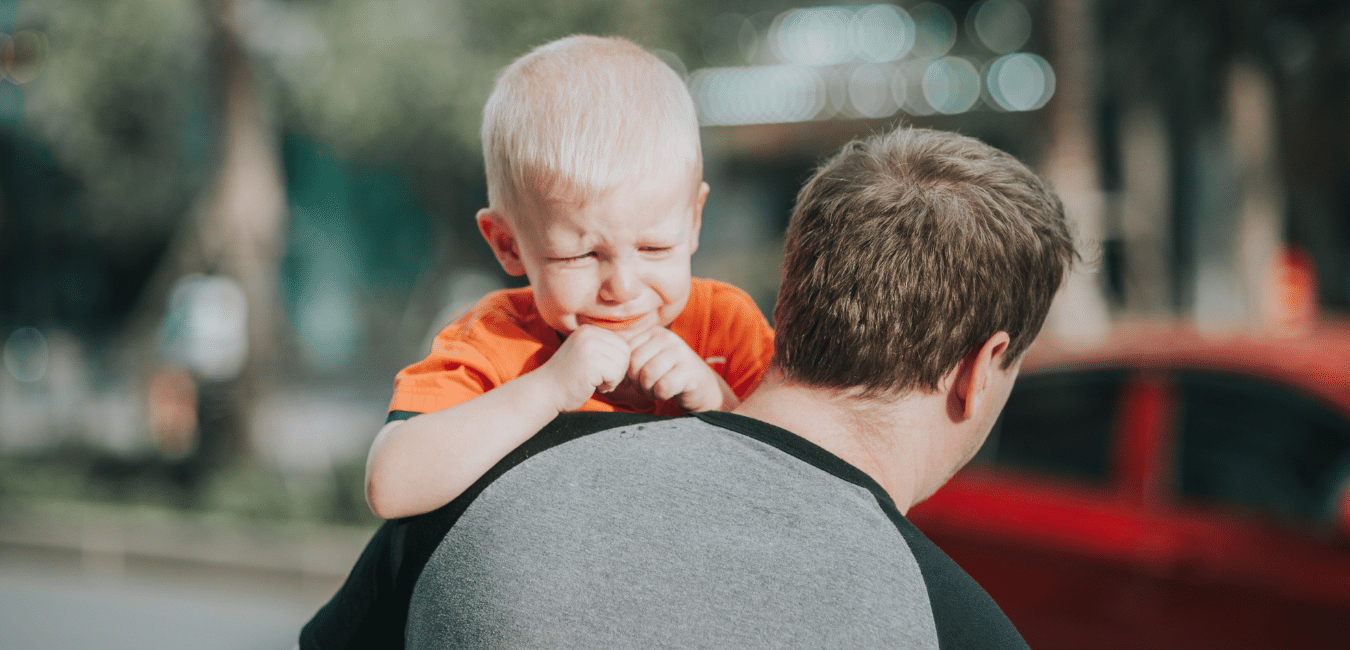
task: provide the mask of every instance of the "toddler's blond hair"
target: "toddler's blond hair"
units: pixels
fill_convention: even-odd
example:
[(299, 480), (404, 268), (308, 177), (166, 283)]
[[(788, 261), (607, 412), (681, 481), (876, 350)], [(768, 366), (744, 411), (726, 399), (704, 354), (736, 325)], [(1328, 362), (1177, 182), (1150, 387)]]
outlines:
[(513, 221), (525, 192), (539, 199), (587, 200), (623, 183), (652, 174), (691, 172), (695, 183), (701, 181), (702, 165), (697, 116), (692, 99), (681, 77), (658, 57), (623, 38), (578, 35), (563, 38), (536, 48), (504, 68), (485, 106), (481, 132), (490, 207)]

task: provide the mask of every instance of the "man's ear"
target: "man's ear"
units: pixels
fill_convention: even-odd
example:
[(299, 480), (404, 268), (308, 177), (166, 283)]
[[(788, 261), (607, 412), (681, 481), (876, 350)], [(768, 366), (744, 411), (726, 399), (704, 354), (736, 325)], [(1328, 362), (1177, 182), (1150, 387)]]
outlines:
[(517, 239), (509, 221), (501, 214), (488, 208), (483, 208), (478, 211), (476, 218), (479, 229), (503, 268), (509, 275), (516, 276), (524, 275), (526, 271), (520, 255)]
[(693, 222), (691, 231), (690, 250), (691, 254), (697, 251), (701, 226), (701, 217), (704, 205), (710, 190), (709, 185), (705, 182), (701, 182), (696, 198), (696, 201), (693, 212)]
[(994, 397), (991, 389), (994, 379), (994, 373), (1000, 372), (1011, 337), (1005, 332), (999, 331), (986, 340), (981, 346), (970, 351), (954, 370), (954, 375), (949, 394), (949, 412), (952, 417), (960, 421), (968, 420), (978, 415)]

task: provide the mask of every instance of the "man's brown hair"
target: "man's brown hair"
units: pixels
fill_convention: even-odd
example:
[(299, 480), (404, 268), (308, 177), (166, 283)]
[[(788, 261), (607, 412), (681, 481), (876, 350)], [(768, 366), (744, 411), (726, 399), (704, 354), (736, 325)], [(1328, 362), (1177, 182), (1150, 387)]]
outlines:
[(799, 193), (786, 240), (783, 276), (775, 312), (775, 365), (789, 381), (876, 396), (937, 389), (940, 379), (970, 352), (1000, 330), (1010, 334), (1003, 367), (1020, 357), (1041, 329), (1053, 297), (1076, 256), (1060, 200), (1046, 184), (1015, 158), (973, 138), (932, 130), (903, 128), (853, 143), (822, 165)]

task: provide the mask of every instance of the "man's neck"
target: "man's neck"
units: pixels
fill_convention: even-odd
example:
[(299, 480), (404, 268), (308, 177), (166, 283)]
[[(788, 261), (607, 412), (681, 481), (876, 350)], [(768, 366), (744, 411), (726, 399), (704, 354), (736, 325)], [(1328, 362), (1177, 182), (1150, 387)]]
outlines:
[(826, 390), (788, 383), (771, 371), (752, 394), (733, 412), (778, 426), (812, 442), (856, 467), (878, 482), (891, 497), (902, 514), (928, 494), (925, 466), (921, 461), (931, 454), (920, 415), (924, 407), (923, 399), (875, 400), (840, 396)]

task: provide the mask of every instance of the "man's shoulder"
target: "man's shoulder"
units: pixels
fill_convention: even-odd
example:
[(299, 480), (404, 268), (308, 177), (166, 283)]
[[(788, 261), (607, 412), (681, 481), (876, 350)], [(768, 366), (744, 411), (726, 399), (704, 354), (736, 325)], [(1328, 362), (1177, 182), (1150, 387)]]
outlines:
[[(778, 605), (791, 610), (794, 601), (803, 609), (791, 615), (810, 621), (809, 603), (824, 594), (795, 580), (803, 571), (828, 576), (851, 589), (843, 609), (875, 612), (880, 605), (896, 618), (869, 621), (890, 633), (925, 637), (929, 628), (943, 647), (1026, 648), (1025, 642), (998, 606), (973, 579), (899, 512), (887, 493), (865, 473), (814, 443), (773, 425), (735, 414), (711, 412), (683, 418), (621, 418), (603, 414), (559, 419), (547, 432), (559, 454), (533, 471), (526, 472), (498, 498), (509, 504), (514, 488), (553, 504), (549, 509), (565, 522), (527, 517), (518, 532), (558, 525), (551, 538), (566, 538), (587, 531), (614, 542), (632, 534), (628, 541), (644, 547), (666, 544), (667, 558), (685, 558), (690, 565), (666, 558), (647, 580), (675, 582), (698, 593), (710, 593), (719, 583), (753, 573), (759, 581), (777, 582)], [(697, 584), (698, 572), (718, 563), (702, 555), (712, 549), (728, 559), (711, 584)], [(772, 562), (738, 546), (752, 538), (776, 548)], [(638, 566), (648, 559), (643, 552), (616, 553), (609, 558), (618, 566)], [(577, 486), (577, 477), (602, 476), (608, 479)], [(661, 531), (645, 541), (634, 530)], [(610, 522), (622, 522), (613, 530), (603, 529)], [(780, 572), (784, 560), (794, 568)], [(850, 624), (868, 624), (862, 617)]]
[(522, 447), (535, 447), (532, 455), (580, 437), (629, 426), (641, 425), (652, 422), (671, 421), (675, 418), (664, 416), (624, 412), (599, 412), (579, 411), (560, 414)]
[(1028, 646), (1014, 626), (997, 604), (973, 578), (906, 518), (897, 511), (887, 511), (921, 569), (941, 647), (1027, 650)]
[(408, 519), (413, 535), (436, 540), (457, 521), (467, 507), (489, 486), (527, 460), (545, 453), (554, 448), (582, 437), (628, 426), (638, 426), (671, 418), (662, 416), (622, 412), (597, 412), (581, 411), (560, 414), (533, 436), (507, 455), (457, 498), (447, 505), (429, 513)]
[[(764, 646), (763, 630), (810, 645), (937, 647), (937, 638), (920, 568), (865, 475), (823, 450), (772, 425), (729, 414), (618, 423), (617, 416), (564, 419), (540, 433), (553, 439), (479, 493), (428, 559), (411, 600), (408, 638), (472, 645), (483, 639), (505, 640), (506, 645), (534, 646), (549, 639), (584, 640), (599, 646), (643, 646), (661, 639), (681, 645)], [(491, 618), (506, 602), (512, 603), (509, 619)]]
[[(406, 629), (415, 647), (474, 643), (476, 639), (516, 645), (544, 645), (568, 638), (585, 645), (632, 646), (679, 638), (684, 645), (760, 646), (784, 633), (806, 645), (928, 647), (1026, 647), (986, 594), (898, 513), (882, 489), (860, 471), (812, 443), (764, 422), (722, 412), (675, 419), (624, 413), (573, 413), (562, 415), (510, 455), (455, 501), (434, 512), (388, 525), (390, 587), (381, 587), (383, 607), (365, 619), (392, 643)], [(493, 620), (507, 603), (513, 615)]]

